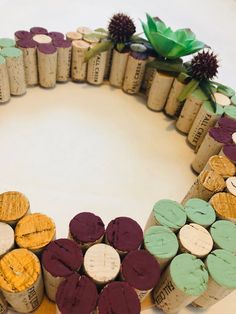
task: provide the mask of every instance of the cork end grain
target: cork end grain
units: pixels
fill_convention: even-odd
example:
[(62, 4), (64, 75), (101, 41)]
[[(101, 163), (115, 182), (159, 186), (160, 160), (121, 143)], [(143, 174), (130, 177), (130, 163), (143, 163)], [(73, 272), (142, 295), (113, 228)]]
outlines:
[(15, 239), (18, 246), (23, 248), (27, 248), (31, 250), (36, 250), (40, 249), (44, 247), (54, 239), (56, 232), (55, 225), (52, 219), (45, 215), (39, 213), (35, 213), (26, 216), (19, 221), (16, 227), (15, 232)]
[(0, 221), (7, 222), (9, 222), (17, 220), (21, 218), (29, 211), (30, 205), (29, 201), (28, 200), (22, 193), (14, 191), (11, 191), (0, 194)]
[(204, 170), (206, 171), (202, 171), (202, 172), (199, 176), (199, 180), (202, 185), (208, 190), (214, 192), (218, 192), (222, 191), (225, 187), (225, 182), (223, 178), (219, 174), (214, 171), (210, 170)]
[(220, 175), (227, 177), (234, 176), (236, 171), (235, 165), (227, 158), (225, 156), (221, 156), (215, 155), (216, 156), (212, 156), (209, 160), (208, 163), (211, 169), (213, 170)]
[(8, 292), (20, 292), (24, 291), (35, 283), (39, 276), (40, 272), (40, 263), (37, 257), (31, 252), (25, 249), (15, 249), (9, 253), (4, 256), (0, 261), (0, 288)]
[(233, 220), (231, 221), (236, 222), (236, 196), (233, 195), (229, 193), (221, 192), (223, 193), (218, 193), (213, 196), (210, 200), (211, 205), (212, 205), (215, 210), (218, 217), (228, 220)]

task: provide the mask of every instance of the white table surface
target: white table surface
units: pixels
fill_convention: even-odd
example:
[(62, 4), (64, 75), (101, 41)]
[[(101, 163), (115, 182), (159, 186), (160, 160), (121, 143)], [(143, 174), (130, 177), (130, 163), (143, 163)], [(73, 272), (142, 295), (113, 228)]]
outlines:
[[(134, 96), (130, 96), (108, 86), (97, 87), (70, 83), (58, 85), (54, 90), (47, 90), (36, 87), (28, 90), (26, 96), (13, 98), (9, 104), (0, 107), (0, 137), (1, 141), (0, 164), (0, 192), (8, 190), (19, 190), (26, 194), (30, 200), (32, 211), (45, 213), (53, 217), (57, 225), (57, 237), (67, 237), (69, 220), (80, 211), (92, 211), (101, 216), (106, 224), (114, 217), (125, 215), (135, 218), (143, 227), (154, 203), (161, 198), (170, 198), (180, 202), (195, 178), (189, 167), (194, 155), (185, 141), (185, 137), (176, 132), (173, 123), (161, 113), (155, 113), (146, 109), (144, 99)], [(146, 1), (142, 3), (138, 1), (98, 1), (62, 0), (52, 1), (0, 0), (0, 37), (12, 36), (16, 29), (27, 29), (33, 26), (43, 26), (52, 31), (71, 31), (82, 25), (93, 27), (105, 27), (108, 19), (114, 12), (123, 11), (132, 16), (141, 31), (138, 18), (145, 19), (145, 12), (160, 17), (174, 28), (191, 27), (199, 38), (212, 46), (219, 55), (221, 66), (219, 73), (219, 81), (236, 88), (235, 64), (236, 46), (236, 0), (200, 0), (196, 1), (184, 0)], [(236, 314), (235, 292), (209, 310), (207, 314)], [(183, 309), (180, 314), (191, 313), (193, 309)], [(159, 312), (148, 310), (146, 314)]]

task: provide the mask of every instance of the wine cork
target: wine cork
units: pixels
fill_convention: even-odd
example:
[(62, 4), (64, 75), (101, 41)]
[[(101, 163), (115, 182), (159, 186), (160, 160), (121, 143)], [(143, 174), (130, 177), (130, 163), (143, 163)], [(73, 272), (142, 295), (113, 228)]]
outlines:
[[(231, 177), (227, 178), (226, 183), (226, 188), (227, 192), (231, 193), (232, 195), (236, 196), (236, 177), (234, 176), (235, 177)], [(222, 158), (224, 158), (223, 156)]]
[(57, 289), (60, 284), (64, 279), (64, 278), (68, 277), (74, 273), (79, 271), (83, 261), (83, 256), (82, 251), (79, 245), (72, 241), (68, 239), (60, 239), (54, 241), (50, 243), (44, 251), (42, 255), (42, 265), (44, 277), (44, 282), (47, 295), (49, 299), (55, 302)]
[(9, 101), (10, 99), (10, 92), (9, 77), (8, 75), (6, 62), (5, 58), (0, 55), (0, 103), (4, 103)]
[(46, 28), (40, 27), (32, 27), (30, 30), (30, 31), (33, 35), (42, 34), (46, 35), (48, 34), (48, 30)]
[(182, 108), (182, 105), (178, 98), (185, 86), (186, 85), (177, 78), (175, 78), (169, 94), (167, 100), (165, 107), (165, 112), (168, 116), (175, 117), (173, 116), (178, 117)]
[(26, 93), (26, 86), (24, 70), (23, 54), (21, 50), (17, 48), (13, 47), (9, 47), (11, 48), (5, 48), (1, 50), (1, 55), (6, 59), (6, 63), (9, 77), (10, 87), (10, 93), (13, 95), (22, 95)]
[(34, 35), (32, 39), (38, 44), (48, 44), (52, 43), (52, 38), (50, 36), (42, 34), (36, 34), (38, 35)]
[(206, 260), (206, 264), (209, 274), (209, 281), (207, 290), (198, 298), (192, 304), (197, 307), (202, 309), (206, 309), (215, 304), (221, 300), (233, 291), (236, 287), (236, 279), (235, 275), (236, 261), (236, 256), (229, 252), (222, 250), (215, 250), (208, 256)]
[(57, 49), (51, 44), (42, 44), (38, 46), (37, 54), (38, 58), (39, 82), (41, 87), (47, 88), (51, 88), (55, 87), (56, 83), (57, 67)]
[(11, 191), (0, 194), (0, 221), (10, 224), (11, 226), (15, 226), (16, 223), (29, 212), (30, 212), (30, 205), (28, 200), (22, 193), (14, 191)]
[(155, 204), (147, 222), (144, 230), (146, 231), (149, 227), (156, 225), (161, 225), (167, 227), (169, 227), (172, 231), (176, 232), (177, 231), (186, 223), (187, 217), (183, 206), (180, 204), (174, 201), (166, 199), (164, 199), (159, 201)]
[(33, 36), (34, 35), (30, 32), (25, 30), (19, 30), (14, 33), (15, 39), (15, 41), (22, 40), (31, 40)]
[(147, 90), (150, 89), (151, 84), (155, 74), (156, 70), (156, 69), (150, 66), (148, 66), (148, 64), (156, 59), (156, 57), (152, 54), (148, 56), (147, 62), (144, 75), (143, 78), (141, 88), (144, 91), (146, 91), (146, 95), (148, 95), (149, 91)]
[(94, 45), (98, 43), (99, 43), (100, 39), (98, 37), (95, 33), (90, 33), (92, 34), (86, 34), (83, 36), (83, 40), (90, 44), (94, 44)]
[(214, 96), (216, 103), (220, 105), (221, 106), (225, 107), (230, 105), (231, 103), (230, 98), (223, 94), (218, 92), (214, 93)]
[(129, 94), (134, 94), (138, 93), (141, 87), (143, 76), (144, 76), (145, 68), (147, 61), (147, 49), (144, 45), (140, 44), (131, 44), (130, 48), (131, 50), (128, 60), (125, 73), (123, 85), (123, 91)]
[(180, 244), (180, 251), (189, 253), (199, 258), (203, 258), (208, 255), (211, 251), (213, 247), (213, 242), (212, 238), (210, 234), (205, 228), (200, 225), (193, 223), (189, 223), (191, 224), (187, 224), (180, 229), (178, 236)]
[[(2, 258), (5, 254), (13, 249), (14, 245), (14, 231), (11, 226), (5, 223), (0, 222), (0, 235), (1, 233), (0, 242), (0, 258)], [(0, 312), (1, 314), (1, 310)]]
[(169, 228), (161, 226), (153, 226), (149, 228), (148, 228), (144, 235), (144, 246), (147, 251), (155, 257), (158, 262), (160, 266), (161, 270), (163, 270), (170, 261), (174, 258), (178, 251), (179, 245), (176, 235)]
[(57, 40), (56, 39), (52, 42), (57, 49), (57, 65), (56, 78), (57, 82), (66, 82), (68, 81), (70, 76), (71, 62), (71, 54), (72, 46), (70, 41), (68, 40), (61, 39)]
[(91, 280), (85, 276), (80, 276), (77, 272), (64, 280), (60, 285), (57, 292), (56, 296), (57, 314), (67, 314), (78, 313), (83, 314), (94, 313), (97, 304), (98, 294), (95, 284)]
[(118, 253), (122, 255), (134, 250), (139, 249), (143, 241), (143, 232), (141, 228), (137, 222), (132, 219), (128, 217), (119, 217), (109, 222), (108, 227), (107, 225), (105, 236), (106, 234), (106, 242), (117, 250)]
[(137, 250), (131, 252), (127, 254), (122, 263), (121, 268), (121, 275), (122, 279), (128, 283), (132, 287), (133, 287), (137, 294), (141, 303), (146, 297), (158, 283), (160, 278), (161, 271), (160, 266), (155, 258), (148, 252), (144, 250)]
[(7, 308), (7, 304), (0, 290), (0, 314), (7, 314), (8, 310)]
[(56, 307), (55, 303), (51, 301), (45, 296), (44, 296), (43, 300), (39, 307), (32, 313), (37, 314), (46, 314), (44, 313), (56, 314)]
[(168, 97), (173, 81), (174, 81), (174, 77), (170, 76), (170, 75), (159, 72), (156, 71), (150, 89), (148, 96), (147, 105), (148, 108), (155, 111), (159, 111), (163, 110), (164, 107)]
[(15, 47), (15, 45), (16, 43), (14, 39), (8, 38), (0, 38), (0, 48), (4, 48)]
[(200, 90), (202, 89), (196, 89), (194, 92), (189, 95), (184, 103), (183, 107), (178, 118), (176, 122), (176, 126), (177, 130), (178, 130), (185, 134), (188, 134), (197, 115), (204, 101), (208, 99), (206, 95)]
[(64, 40), (64, 34), (60, 32), (52, 31), (54, 32), (50, 32), (49, 31), (48, 36), (52, 38), (53, 42), (54, 42), (55, 39), (56, 41), (59, 40)]
[(201, 199), (197, 198), (192, 198), (187, 201), (184, 206), (185, 212), (186, 210), (187, 218), (188, 222), (195, 223), (202, 226), (206, 228), (211, 225), (213, 224), (216, 219), (216, 215), (214, 210), (212, 206), (207, 202)]
[(211, 104), (209, 101), (205, 101), (201, 107), (193, 123), (188, 135), (188, 141), (191, 145), (195, 147), (200, 145), (203, 140), (209, 129), (215, 125), (217, 121), (223, 113), (223, 109), (220, 105), (216, 105), (216, 112), (214, 112)]
[(22, 313), (27, 313), (31, 312), (37, 308), (42, 301), (43, 297), (43, 284), (39, 260), (36, 255), (29, 251), (25, 249), (15, 249), (4, 256), (0, 261), (0, 285), (3, 294), (6, 300), (15, 311)]
[[(235, 131), (236, 127), (236, 119), (231, 118), (231, 117), (224, 116), (222, 117), (218, 120), (218, 124), (219, 126), (220, 127), (231, 132), (232, 134)], [(226, 110), (227, 106), (225, 109)]]
[(211, 205), (212, 205), (216, 212), (217, 217), (221, 219), (229, 220), (235, 223), (236, 221), (236, 196), (233, 195), (229, 193), (222, 192), (214, 195), (210, 200)]
[(236, 106), (236, 95), (232, 96), (230, 100), (231, 100), (231, 104), (235, 106)]
[(226, 178), (230, 177), (234, 175), (236, 170), (235, 167), (235, 166), (228, 158), (224, 156), (216, 155), (217, 156), (212, 156), (208, 161), (205, 168), (207, 170), (213, 170), (220, 175), (225, 178)]
[(140, 303), (138, 297), (133, 288), (131, 288), (129, 284), (125, 282), (111, 282), (104, 288), (100, 294), (98, 301), (97, 312), (99, 314), (107, 314), (111, 313), (122, 314), (126, 313), (133, 314), (140, 314), (141, 310)]
[(191, 166), (195, 172), (199, 173), (203, 170), (209, 159), (211, 157), (218, 154), (222, 148), (224, 144), (228, 143), (231, 139), (231, 135), (229, 131), (226, 131), (220, 128), (211, 128), (203, 140), (195, 156), (194, 160), (191, 165)]
[(220, 153), (220, 155), (222, 155), (226, 157), (232, 162), (235, 164), (236, 164), (236, 145), (234, 144), (225, 144)]
[(17, 46), (22, 50), (23, 54), (24, 65), (26, 84), (29, 86), (33, 86), (38, 84), (38, 75), (37, 58), (37, 54), (36, 43), (34, 40), (30, 39), (25, 39), (23, 40), (18, 40), (17, 42)]
[(54, 240), (56, 234), (55, 225), (51, 218), (43, 214), (38, 213), (34, 213), (26, 216), (21, 219), (17, 224), (15, 230), (15, 240), (18, 246), (22, 248), (26, 248), (36, 253), (40, 253), (50, 242)]
[(184, 198), (181, 203), (184, 204), (190, 199), (195, 198), (199, 198), (203, 200), (207, 201), (216, 193), (224, 190), (225, 186), (225, 182), (222, 176), (221, 176), (217, 173), (215, 171), (209, 170), (203, 170), (197, 178)]
[(214, 247), (219, 249), (223, 249), (232, 253), (236, 256), (236, 225), (230, 221), (222, 220), (218, 220), (211, 226), (210, 231), (212, 237), (214, 242)]
[(235, 131), (232, 135), (232, 140), (233, 144), (236, 144), (236, 133)]
[(115, 49), (113, 51), (113, 55), (111, 69), (109, 81), (112, 86), (117, 87), (122, 87), (125, 73), (129, 55), (129, 51), (125, 50), (124, 52), (120, 52)]
[(76, 31), (82, 35), (82, 36), (87, 35), (93, 33), (93, 30), (90, 28), (85, 26), (81, 26), (77, 28)]
[(85, 63), (85, 53), (86, 53), (90, 46), (88, 43), (82, 40), (74, 40), (72, 44), (72, 57), (71, 74), (72, 80), (76, 81), (83, 82), (86, 80), (87, 72), (87, 63)]
[(224, 113), (226, 117), (231, 118), (235, 120), (236, 120), (236, 106), (231, 105), (229, 106), (228, 106), (224, 108)]
[(84, 269), (87, 276), (91, 278), (97, 285), (105, 285), (109, 282), (115, 280), (120, 270), (120, 259), (119, 255), (114, 248), (108, 245), (99, 243), (101, 244), (96, 244), (89, 248), (86, 252), (84, 258)]
[(175, 257), (172, 261), (170, 265), (165, 271), (162, 275), (160, 282), (154, 290), (154, 298), (156, 306), (160, 309), (166, 313), (175, 313), (191, 303), (207, 290), (208, 279), (208, 275), (207, 271), (204, 266), (203, 262), (199, 259), (192, 255), (187, 253), (183, 253)]
[[(93, 85), (101, 85), (103, 82), (104, 78), (105, 70), (107, 55), (107, 51), (105, 51), (98, 54), (92, 58), (88, 61), (87, 74), (87, 82)], [(93, 47), (93, 46), (94, 45), (90, 46)]]
[(113, 47), (110, 47), (107, 51), (107, 56), (105, 68), (104, 74), (104, 78), (105, 80), (109, 80), (112, 63), (113, 55), (113, 49), (114, 51)]
[(90, 247), (94, 244), (102, 242), (104, 236), (105, 230), (104, 224), (100, 217), (97, 216), (92, 213), (87, 212), (83, 212), (78, 214), (70, 221), (69, 228), (69, 237), (79, 244), (83, 250), (84, 251)]
[(83, 38), (82, 34), (81, 34), (77, 32), (67, 32), (66, 35), (66, 39), (72, 41), (77, 40), (81, 40)]

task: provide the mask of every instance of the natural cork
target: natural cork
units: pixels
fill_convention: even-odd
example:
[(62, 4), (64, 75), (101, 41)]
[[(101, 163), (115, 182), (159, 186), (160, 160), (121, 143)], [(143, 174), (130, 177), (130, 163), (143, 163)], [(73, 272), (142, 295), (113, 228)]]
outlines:
[(56, 231), (55, 230), (55, 225), (52, 219), (45, 215), (38, 213), (28, 215), (20, 220), (17, 225), (15, 231), (15, 238), (16, 242), (19, 247), (26, 248), (35, 252), (38, 252), (53, 240), (54, 240)]
[(15, 225), (17, 221), (27, 214), (28, 210), (29, 212), (30, 205), (28, 200), (22, 193), (14, 191), (11, 191), (0, 194), (0, 221), (8, 223), (12, 225)]

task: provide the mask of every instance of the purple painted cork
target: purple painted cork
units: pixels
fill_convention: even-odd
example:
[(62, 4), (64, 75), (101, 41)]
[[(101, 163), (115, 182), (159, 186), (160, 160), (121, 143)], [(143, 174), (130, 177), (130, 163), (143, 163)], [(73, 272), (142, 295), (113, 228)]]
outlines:
[(223, 147), (223, 152), (226, 157), (234, 163), (236, 164), (236, 145), (234, 144), (228, 144)]
[(19, 39), (17, 42), (17, 46), (21, 48), (36, 48), (37, 44), (33, 39)]
[(92, 213), (88, 212), (82, 212), (77, 215), (70, 221), (69, 228), (70, 236), (78, 243), (84, 248), (88, 248), (91, 244), (97, 243), (102, 241), (105, 231), (104, 223), (103, 222), (100, 217), (99, 217)]
[(89, 278), (85, 276), (81, 276), (77, 273), (72, 275), (62, 282), (59, 287), (57, 291), (56, 298), (56, 303), (59, 310), (62, 314), (89, 314), (95, 311), (97, 305), (98, 293), (95, 285)]
[(52, 54), (56, 52), (57, 50), (55, 46), (53, 44), (49, 43), (50, 44), (38, 44), (37, 47), (40, 52), (46, 54)]
[(48, 30), (42, 27), (32, 27), (30, 30), (30, 32), (34, 35), (40, 34), (44, 34), (46, 35), (48, 34)]
[[(127, 282), (135, 289), (140, 291), (140, 293), (137, 292), (140, 299), (141, 300), (155, 287), (159, 281), (161, 272), (159, 263), (156, 261), (155, 257), (151, 255), (148, 251), (144, 250), (137, 250), (131, 252), (127, 254), (122, 263), (121, 270), (122, 278)], [(145, 294), (146, 291), (146, 295)]]
[(143, 240), (143, 233), (141, 228), (137, 222), (130, 218), (126, 217), (118, 217), (110, 222), (107, 227), (106, 232), (106, 239), (108, 243), (121, 253), (127, 253), (131, 251), (135, 250), (139, 248)]
[(228, 117), (221, 117), (218, 121), (218, 125), (222, 128), (226, 130), (228, 130), (232, 132), (232, 133), (236, 131), (236, 120), (232, 119)]
[(58, 48), (70, 48), (72, 46), (72, 42), (68, 40), (60, 39), (56, 39), (54, 40), (53, 41), (53, 45)]
[(32, 39), (33, 35), (31, 32), (24, 30), (19, 30), (17, 31), (16, 31), (14, 35), (15, 35), (15, 39), (18, 40), (23, 40)]
[(57, 277), (67, 277), (73, 274), (74, 272), (79, 270), (83, 262), (83, 256), (82, 251), (79, 245), (73, 241), (68, 239), (60, 239), (54, 241), (50, 243), (44, 251), (42, 257), (42, 265), (52, 276)]
[(228, 130), (220, 127), (214, 127), (209, 130), (209, 135), (215, 140), (220, 143), (227, 144), (232, 142), (232, 135), (231, 131)]
[(104, 288), (100, 294), (98, 302), (98, 314), (108, 314), (112, 313), (121, 314), (140, 314), (141, 310), (140, 302), (136, 293), (133, 288), (131, 288), (129, 284), (125, 282), (112, 282)]
[(60, 32), (49, 32), (48, 35), (49, 36), (53, 39), (51, 40), (58, 40), (62, 39), (63, 41), (64, 37), (64, 34)]

